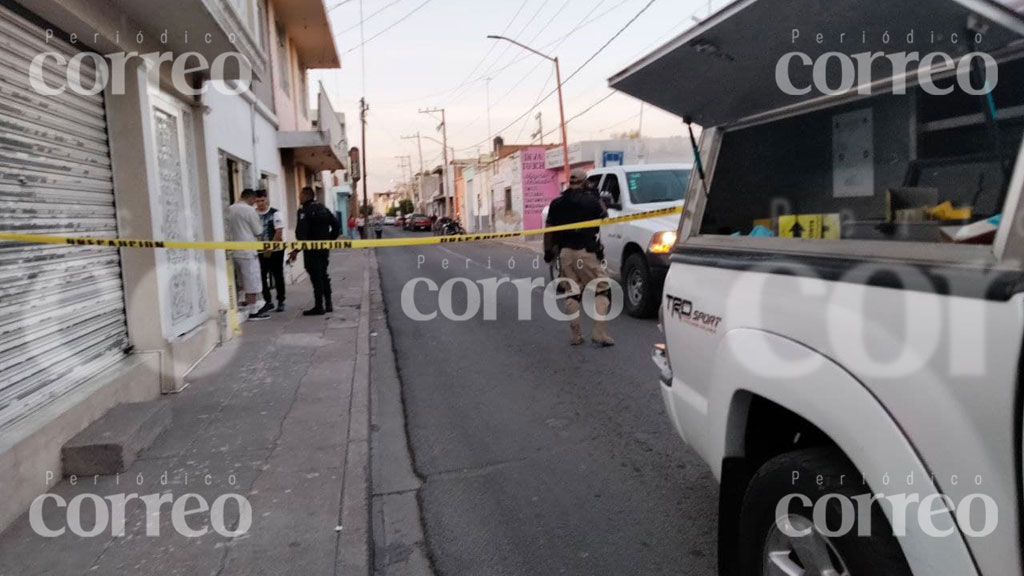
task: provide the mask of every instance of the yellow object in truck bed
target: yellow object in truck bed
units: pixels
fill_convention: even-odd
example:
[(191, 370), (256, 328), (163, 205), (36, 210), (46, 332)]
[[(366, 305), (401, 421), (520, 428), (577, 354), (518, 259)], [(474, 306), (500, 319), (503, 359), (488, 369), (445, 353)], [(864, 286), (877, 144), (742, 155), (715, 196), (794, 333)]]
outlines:
[(954, 208), (951, 202), (947, 201), (929, 210), (929, 214), (933, 219), (946, 221), (953, 220), (969, 220), (973, 214), (973, 210), (971, 207), (961, 208)]

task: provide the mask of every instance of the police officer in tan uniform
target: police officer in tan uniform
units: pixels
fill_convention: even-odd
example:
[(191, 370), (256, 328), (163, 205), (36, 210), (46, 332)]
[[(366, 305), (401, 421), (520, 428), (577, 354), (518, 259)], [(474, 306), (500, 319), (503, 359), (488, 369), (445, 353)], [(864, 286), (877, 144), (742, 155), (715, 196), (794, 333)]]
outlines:
[[(610, 281), (602, 265), (603, 250), (598, 237), (599, 227), (545, 233), (545, 261), (550, 262), (556, 257), (560, 259), (562, 277), (575, 282), (579, 290), (567, 296), (567, 312), (575, 318), (570, 321), (572, 346), (584, 343), (580, 318), (583, 291), (592, 281), (595, 294), (595, 307), (598, 316), (605, 317), (609, 313), (611, 289)], [(583, 170), (574, 170), (570, 176), (569, 187), (550, 204), (547, 219), (547, 226), (556, 226), (599, 219), (606, 217), (606, 211), (598, 198), (584, 189), (586, 174)], [(593, 342), (601, 346), (613, 346), (615, 342), (609, 334), (605, 321), (595, 319), (592, 337)]]

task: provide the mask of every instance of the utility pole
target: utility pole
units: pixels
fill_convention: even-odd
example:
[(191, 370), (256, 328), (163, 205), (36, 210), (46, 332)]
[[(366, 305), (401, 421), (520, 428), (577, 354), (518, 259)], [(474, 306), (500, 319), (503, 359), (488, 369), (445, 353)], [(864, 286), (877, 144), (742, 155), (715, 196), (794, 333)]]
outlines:
[(402, 156), (396, 156), (394, 157), (400, 161), (399, 167), (402, 172), (403, 176), (405, 176), (407, 171), (410, 186), (410, 188), (413, 180), (412, 167), (411, 156), (407, 155)]
[(441, 123), (438, 127), (438, 130), (443, 132), (443, 140), (442, 144), (443, 150), (443, 176), (442, 190), (445, 200), (446, 212), (445, 216), (454, 217), (452, 206), (453, 197), (449, 195), (448, 176), (449, 178), (449, 165), (447, 138), (446, 109), (442, 108), (432, 108), (418, 111), (423, 114), (432, 114), (440, 112), (441, 116)]
[[(360, 110), (362, 134), (362, 163), (363, 167), (362, 171), (363, 187), (363, 206), (368, 206), (368, 175), (366, 167), (367, 163), (366, 142), (367, 112), (370, 110), (364, 98), (360, 98)], [(360, 206), (358, 215), (363, 217), (364, 226), (361, 231), (362, 239), (366, 238), (368, 229), (367, 225), (368, 221), (367, 217), (363, 214), (364, 208)]]
[(568, 186), (570, 177), (571, 167), (569, 160), (568, 141), (564, 108), (563, 89), (560, 68), (559, 57), (552, 57), (547, 55), (508, 37), (495, 35), (488, 35), (488, 39), (501, 40), (509, 42), (532, 53), (548, 60), (554, 63), (558, 90), (560, 115), (565, 178), (565, 185)]
[(405, 136), (400, 137), (403, 140), (417, 139), (418, 149), (420, 170), (420, 174), (424, 172), (423, 156), (422, 151), (422, 146), (421, 137), (419, 131), (415, 135)]
[(416, 196), (415, 203), (418, 204), (422, 195), (421, 182), (422, 184), (422, 175), (425, 170), (423, 161), (422, 144), (421, 134), (418, 131), (415, 135), (407, 136), (402, 136), (401, 139), (406, 140), (417, 139), (419, 162), (419, 176), (417, 177)]
[(542, 117), (542, 112), (538, 111), (535, 117), (538, 123), (538, 128), (536, 132), (532, 135), (531, 139), (535, 138), (539, 138), (539, 144), (543, 147), (543, 139), (544, 135)]

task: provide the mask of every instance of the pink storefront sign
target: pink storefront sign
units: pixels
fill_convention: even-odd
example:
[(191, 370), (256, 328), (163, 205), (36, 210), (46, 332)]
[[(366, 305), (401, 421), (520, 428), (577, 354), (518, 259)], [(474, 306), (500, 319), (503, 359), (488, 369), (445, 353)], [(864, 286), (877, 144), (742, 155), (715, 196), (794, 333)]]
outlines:
[(544, 224), (542, 215), (543, 211), (559, 193), (559, 188), (556, 171), (549, 170), (545, 167), (546, 163), (546, 148), (540, 147), (532, 147), (521, 151), (522, 172), (523, 228), (529, 230), (542, 228)]

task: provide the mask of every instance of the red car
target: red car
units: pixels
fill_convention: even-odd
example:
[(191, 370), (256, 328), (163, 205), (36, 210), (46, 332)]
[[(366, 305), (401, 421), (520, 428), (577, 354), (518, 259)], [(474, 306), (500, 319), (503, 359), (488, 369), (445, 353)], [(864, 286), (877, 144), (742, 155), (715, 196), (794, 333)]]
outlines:
[(411, 221), (409, 228), (414, 231), (427, 231), (431, 230), (432, 223), (429, 217), (421, 214), (415, 214), (411, 217)]

